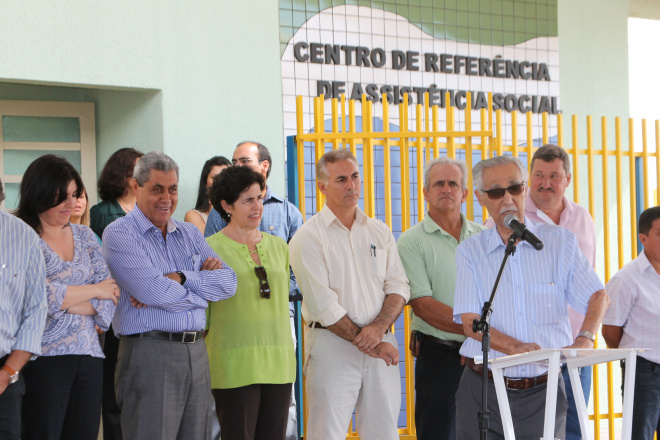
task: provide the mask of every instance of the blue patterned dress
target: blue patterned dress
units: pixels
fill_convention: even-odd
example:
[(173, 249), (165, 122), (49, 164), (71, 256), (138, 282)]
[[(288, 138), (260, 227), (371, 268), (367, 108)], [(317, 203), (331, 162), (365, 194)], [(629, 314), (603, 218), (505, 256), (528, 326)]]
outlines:
[(99, 341), (95, 325), (106, 331), (111, 323), (116, 307), (111, 300), (90, 299), (90, 301), (97, 314), (93, 316), (70, 314), (60, 309), (68, 286), (79, 286), (99, 283), (111, 277), (97, 240), (92, 230), (86, 226), (71, 224), (74, 243), (74, 256), (72, 261), (64, 261), (42, 238), (40, 242), (46, 265), (46, 277), (48, 312), (42, 343), (43, 356), (73, 355), (88, 355), (100, 358), (104, 357)]

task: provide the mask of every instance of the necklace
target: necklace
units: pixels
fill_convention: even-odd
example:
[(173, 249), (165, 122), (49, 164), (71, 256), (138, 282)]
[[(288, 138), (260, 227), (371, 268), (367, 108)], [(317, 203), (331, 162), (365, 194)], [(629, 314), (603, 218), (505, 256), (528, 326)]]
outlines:
[[(256, 248), (253, 250), (249, 250), (249, 248), (248, 248), (250, 256), (258, 252), (258, 248), (254, 247)], [(257, 242), (257, 243), (261, 241), (262, 237), (261, 231), (258, 231)], [(256, 244), (255, 245), (256, 247)]]
[(117, 199), (117, 201), (125, 212), (131, 212), (131, 209), (130, 209), (125, 205), (122, 203), (120, 199)]

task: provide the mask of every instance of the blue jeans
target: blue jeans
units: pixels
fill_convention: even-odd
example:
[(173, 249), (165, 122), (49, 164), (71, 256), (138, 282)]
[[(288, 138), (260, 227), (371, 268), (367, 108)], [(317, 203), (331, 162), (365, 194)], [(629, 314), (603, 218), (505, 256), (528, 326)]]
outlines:
[[(634, 395), (634, 401), (632, 423), (632, 434), (631, 438), (637, 440), (653, 440), (655, 431), (660, 432), (660, 365), (638, 356), (636, 365)], [(625, 368), (623, 371), (625, 377)]]
[[(566, 365), (562, 365), (562, 373), (566, 387), (567, 402), (568, 406), (566, 422), (566, 440), (579, 440), (582, 438), (578, 416), (572, 388), (568, 372)], [(592, 366), (579, 368), (579, 376), (586, 404), (588, 405), (590, 395), (592, 374)]]
[(458, 351), (442, 345), (424, 341), (421, 346), (420, 355), (416, 362), (415, 369), (415, 381), (416, 399), (415, 418), (418, 440), (432, 440), (439, 439), (454, 440), (456, 436), (455, 431), (456, 413), (455, 396), (464, 368), (460, 363), (460, 356)]

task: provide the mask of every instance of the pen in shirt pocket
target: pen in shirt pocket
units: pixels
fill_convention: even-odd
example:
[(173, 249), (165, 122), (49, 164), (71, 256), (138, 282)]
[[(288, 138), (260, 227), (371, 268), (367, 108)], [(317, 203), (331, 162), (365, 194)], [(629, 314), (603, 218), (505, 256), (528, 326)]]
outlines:
[(370, 247), (370, 252), (371, 256), (376, 257), (376, 245), (372, 243)]

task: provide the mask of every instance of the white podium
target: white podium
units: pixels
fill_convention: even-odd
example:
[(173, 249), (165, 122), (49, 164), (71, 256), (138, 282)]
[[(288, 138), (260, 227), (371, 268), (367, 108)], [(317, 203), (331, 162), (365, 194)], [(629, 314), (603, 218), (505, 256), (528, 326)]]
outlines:
[[(632, 413), (636, 359), (637, 354), (647, 350), (643, 349), (587, 349), (579, 350), (557, 349), (544, 349), (526, 353), (508, 356), (488, 361), (492, 372), (499, 406), (501, 414), (504, 433), (506, 440), (515, 440), (511, 413), (505, 386), (503, 372), (504, 368), (533, 363), (548, 364), (548, 375), (547, 390), (557, 390), (561, 363), (567, 363), (572, 388), (580, 423), (583, 439), (592, 440), (593, 436), (589, 435), (587, 431), (588, 417), (586, 404), (579, 379), (578, 368), (622, 359), (626, 360), (624, 397), (623, 399), (622, 440), (630, 440), (632, 425)], [(547, 392), (546, 399), (543, 440), (553, 440), (555, 421), (557, 392)]]

